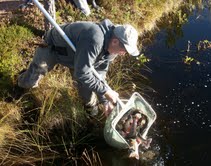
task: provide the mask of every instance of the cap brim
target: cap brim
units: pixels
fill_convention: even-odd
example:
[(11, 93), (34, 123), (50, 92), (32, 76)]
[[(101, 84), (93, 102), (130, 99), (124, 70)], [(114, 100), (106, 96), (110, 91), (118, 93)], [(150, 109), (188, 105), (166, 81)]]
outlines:
[(140, 51), (138, 50), (137, 46), (132, 47), (126, 44), (124, 44), (125, 48), (130, 55), (135, 56), (139, 56), (140, 55)]

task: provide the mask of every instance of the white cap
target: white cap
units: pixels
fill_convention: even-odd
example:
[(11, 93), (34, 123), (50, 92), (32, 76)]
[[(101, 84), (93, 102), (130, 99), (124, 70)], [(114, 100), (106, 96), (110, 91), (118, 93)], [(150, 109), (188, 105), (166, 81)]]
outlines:
[(126, 25), (116, 25), (113, 31), (115, 36), (117, 37), (124, 46), (129, 54), (133, 56), (137, 56), (141, 53), (140, 52), (137, 47), (138, 37), (138, 33), (136, 29), (132, 26), (128, 24), (124, 24)]

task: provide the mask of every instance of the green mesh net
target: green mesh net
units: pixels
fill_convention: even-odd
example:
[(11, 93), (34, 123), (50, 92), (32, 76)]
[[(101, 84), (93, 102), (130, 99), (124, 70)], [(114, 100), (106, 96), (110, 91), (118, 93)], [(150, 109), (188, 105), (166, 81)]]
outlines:
[(147, 138), (147, 134), (151, 126), (155, 120), (156, 118), (156, 114), (152, 108), (139, 93), (135, 92), (131, 97), (125, 104), (121, 106), (118, 103), (117, 105), (111, 113), (107, 119), (105, 124), (104, 131), (104, 137), (107, 143), (112, 146), (119, 149), (126, 149), (130, 147), (127, 141), (119, 132), (116, 128), (116, 127), (118, 123), (122, 118), (122, 117), (130, 113), (130, 111), (135, 109), (139, 111), (139, 112), (147, 117), (147, 123), (143, 130), (140, 134), (142, 138), (146, 139)]

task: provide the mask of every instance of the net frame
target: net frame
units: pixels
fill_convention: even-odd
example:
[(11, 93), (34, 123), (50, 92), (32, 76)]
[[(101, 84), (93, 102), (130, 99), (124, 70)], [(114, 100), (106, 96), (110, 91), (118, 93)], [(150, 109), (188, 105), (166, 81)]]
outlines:
[(126, 149), (130, 147), (130, 146), (125, 138), (116, 130), (116, 126), (123, 116), (131, 110), (131, 108), (134, 108), (140, 110), (139, 112), (143, 114), (147, 117), (148, 122), (146, 127), (145, 128), (140, 134), (142, 138), (146, 139), (147, 138), (147, 134), (150, 128), (154, 122), (156, 120), (157, 116), (155, 112), (152, 108), (147, 102), (139, 93), (135, 92), (134, 92), (130, 98), (131, 99), (127, 100), (126, 104), (122, 105), (118, 104), (117, 105), (108, 117), (105, 123), (104, 131), (104, 135), (105, 141), (111, 146), (120, 149)]

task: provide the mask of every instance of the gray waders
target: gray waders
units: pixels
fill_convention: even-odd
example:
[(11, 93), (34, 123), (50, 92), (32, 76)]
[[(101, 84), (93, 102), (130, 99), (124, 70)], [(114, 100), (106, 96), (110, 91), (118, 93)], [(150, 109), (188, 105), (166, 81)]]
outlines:
[[(68, 55), (62, 55), (56, 51), (55, 50), (52, 46), (47, 46), (49, 47), (41, 47), (37, 48), (33, 59), (28, 69), (24, 72), (18, 77), (18, 86), (26, 89), (33, 88), (37, 87), (39, 82), (44, 75), (48, 72), (53, 69), (53, 68), (56, 64), (60, 64), (65, 66), (71, 69), (72, 68), (69, 64), (73, 63), (69, 60)], [(96, 105), (97, 103), (97, 97), (100, 103), (104, 103), (106, 100), (104, 96), (97, 96), (92, 91), (85, 86), (82, 85), (82, 83), (78, 82), (76, 84), (79, 94), (83, 100), (85, 105), (86, 105), (91, 107)], [(106, 76), (104, 75), (100, 74), (104, 77)], [(73, 72), (70, 73), (73, 74)], [(60, 48), (62, 47), (57, 47)]]

